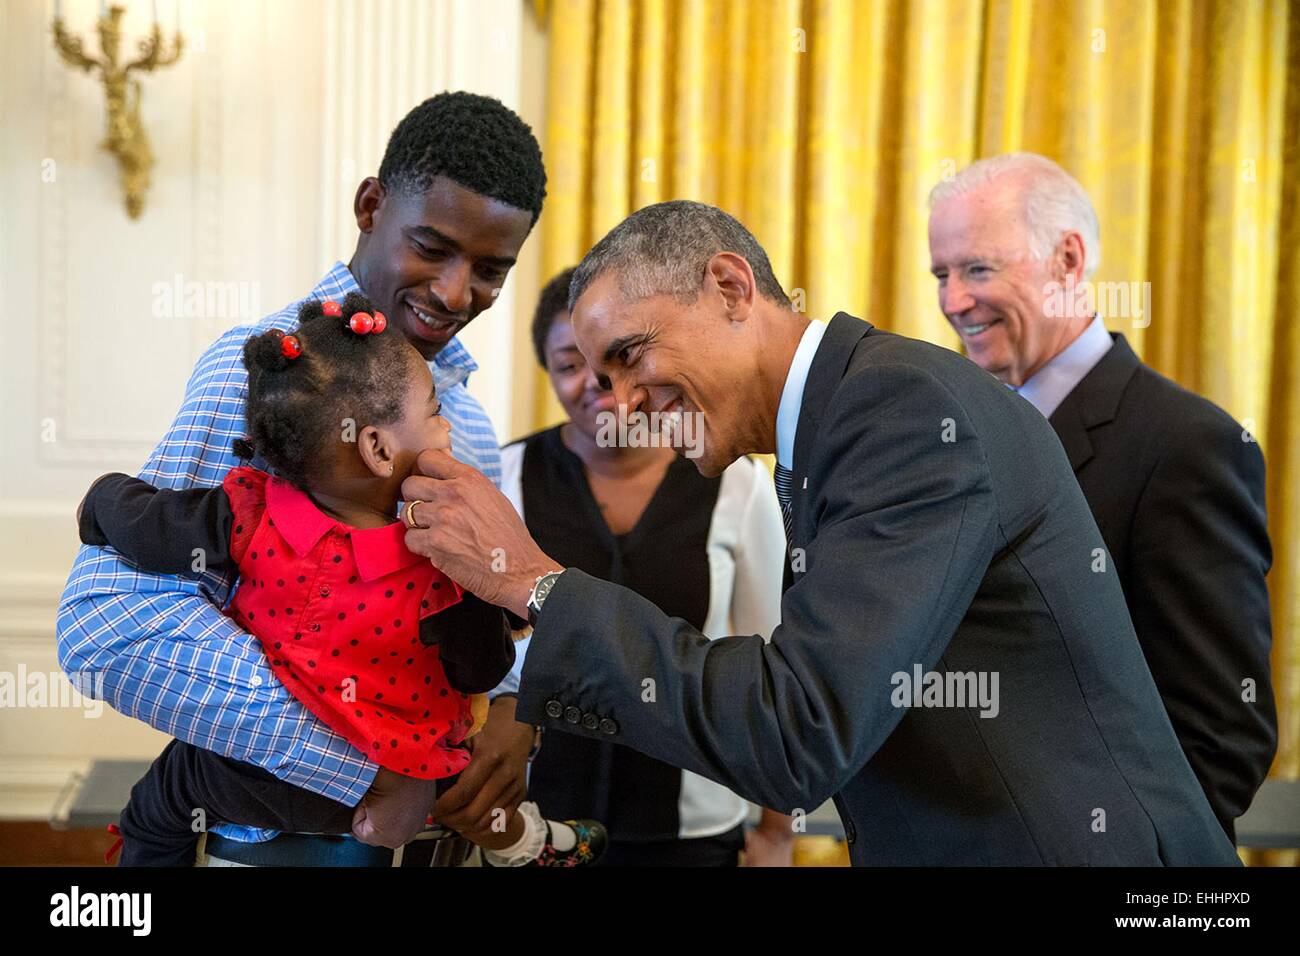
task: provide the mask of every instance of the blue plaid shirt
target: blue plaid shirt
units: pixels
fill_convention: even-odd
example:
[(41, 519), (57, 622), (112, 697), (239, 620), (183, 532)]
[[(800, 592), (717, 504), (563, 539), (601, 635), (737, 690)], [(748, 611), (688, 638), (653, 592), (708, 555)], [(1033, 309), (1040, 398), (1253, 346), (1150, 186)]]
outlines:
[[(102, 678), (102, 697), (116, 710), (199, 747), (264, 768), (284, 781), (353, 806), (369, 788), (378, 767), (300, 704), (271, 672), (259, 642), (220, 612), (230, 596), (235, 577), (209, 572), (199, 580), (144, 572), (124, 562), (114, 551), (83, 545), (77, 557), (59, 607), (57, 629), (59, 661), (75, 686), (99, 689)], [(245, 434), (246, 371), (241, 360), (245, 339), (272, 327), (295, 328), (298, 302), (256, 323), (231, 329), (209, 347), (196, 365), (177, 416), (139, 475), (159, 489), (216, 486), (236, 463), (231, 441)], [(467, 377), (478, 366), (455, 338), (435, 358), (430, 367), (451, 432), (453, 454), (499, 484), (501, 468), (496, 435), (484, 409), (466, 390)], [(360, 287), (344, 263), (336, 263), (308, 297), (339, 299)], [(271, 838), (275, 832), (223, 825), (213, 830), (246, 842)]]

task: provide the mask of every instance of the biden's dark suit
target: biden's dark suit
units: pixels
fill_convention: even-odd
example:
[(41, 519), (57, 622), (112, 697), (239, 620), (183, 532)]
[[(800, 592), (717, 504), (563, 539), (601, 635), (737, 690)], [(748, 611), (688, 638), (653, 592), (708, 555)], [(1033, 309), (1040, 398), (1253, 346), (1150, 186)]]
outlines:
[[(1035, 409), (957, 353), (883, 332), (842, 312), (830, 322), (808, 375), (794, 448), (793, 583), (783, 597), (782, 622), (769, 643), (750, 635), (711, 641), (631, 592), (571, 569), (561, 576), (542, 610), (523, 671), (517, 719), (626, 744), (664, 761), (708, 776), (767, 807), (810, 810), (832, 795), (845, 825), (854, 864), (1237, 864), (1237, 858), (1178, 745), (1129, 620), (1117, 575), (1102, 558), (1104, 543), (1055, 434)], [(892, 702), (899, 677), (921, 670), (998, 675), (997, 716), (981, 717), (977, 707), (898, 707)]]
[(1141, 647), (1183, 750), (1223, 828), (1232, 835), (1234, 819), (1246, 811), (1268, 771), (1276, 750), (1277, 726), (1270, 665), (1271, 631), (1269, 599), (1265, 579), (1272, 560), (1266, 522), (1264, 460), (1258, 446), (1242, 426), (1211, 402), (1184, 389), (1142, 364), (1120, 334), (1110, 349), (1055, 410), (1049, 421), (1061, 440), (1114, 563)]

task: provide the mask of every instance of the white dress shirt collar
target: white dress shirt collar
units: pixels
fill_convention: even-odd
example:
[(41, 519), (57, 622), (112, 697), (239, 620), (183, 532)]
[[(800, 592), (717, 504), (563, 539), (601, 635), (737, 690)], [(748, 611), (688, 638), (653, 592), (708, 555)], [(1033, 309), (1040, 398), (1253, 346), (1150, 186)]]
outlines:
[(1101, 317), (1097, 315), (1080, 335), (1066, 348), (1048, 362), (1016, 391), (1037, 408), (1044, 417), (1050, 417), (1070, 393), (1109, 351), (1113, 343)]
[(792, 470), (795, 438), (801, 410), (804, 392), (810, 368), (827, 326), (824, 322), (812, 320), (804, 331), (791, 363), (783, 389), (776, 421), (776, 435), (777, 461), (785, 468)]

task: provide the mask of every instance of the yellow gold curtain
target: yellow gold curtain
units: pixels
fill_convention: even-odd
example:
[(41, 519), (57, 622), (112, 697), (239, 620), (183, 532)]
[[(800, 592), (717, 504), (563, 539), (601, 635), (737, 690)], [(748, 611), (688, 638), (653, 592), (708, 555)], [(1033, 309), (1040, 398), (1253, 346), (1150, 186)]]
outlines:
[[(715, 202), (739, 217), (763, 243), (795, 304), (818, 318), (846, 310), (888, 329), (954, 347), (958, 344), (938, 310), (928, 266), (926, 195), (934, 182), (976, 158), (1020, 148), (1060, 161), (1091, 193), (1102, 223), (1101, 282), (1150, 284), (1151, 315), (1110, 321), (1155, 368), (1222, 405), (1258, 437), (1268, 461), (1275, 643), (1274, 669), (1281, 723), (1275, 776), (1300, 777), (1300, 491), (1300, 313), (1288, 294), (1300, 280), (1300, 6), (1275, 0), (548, 0), (535, 6), (546, 17), (548, 49), (545, 156), (552, 187), (541, 225), (543, 279), (576, 262), (594, 241), (636, 207), (673, 197)], [(538, 378), (535, 425), (556, 421), (558, 408)]]

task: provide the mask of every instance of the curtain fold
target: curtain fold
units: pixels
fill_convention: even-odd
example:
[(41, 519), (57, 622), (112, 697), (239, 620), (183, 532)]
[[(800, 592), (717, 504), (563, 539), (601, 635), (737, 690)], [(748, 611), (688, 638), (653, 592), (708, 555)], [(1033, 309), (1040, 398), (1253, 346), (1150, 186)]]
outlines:
[[(1102, 220), (1102, 259), (1095, 280), (1109, 284), (1107, 318), (1156, 369), (1223, 406), (1261, 443), (1269, 466), (1270, 522), (1276, 561), (1270, 578), (1275, 630), (1274, 673), (1282, 725), (1274, 775), (1300, 776), (1300, 495), (1288, 477), (1300, 474), (1300, 316), (1291, 291), (1300, 281), (1300, 157), (1300, 5), (1278, 0), (547, 0), (548, 77), (545, 152), (552, 188), (541, 223), (543, 280), (577, 260), (605, 231), (642, 204), (686, 197), (718, 204), (743, 220), (764, 246), (796, 306), (822, 319), (844, 309), (888, 329), (956, 348), (957, 340), (939, 311), (928, 259), (926, 197), (933, 184), (978, 157), (1024, 148), (1053, 157), (1084, 183)], [(557, 421), (558, 408), (538, 378), (535, 425)]]

